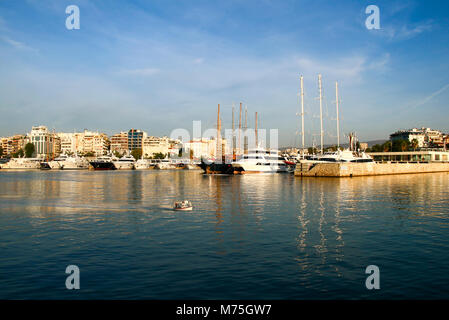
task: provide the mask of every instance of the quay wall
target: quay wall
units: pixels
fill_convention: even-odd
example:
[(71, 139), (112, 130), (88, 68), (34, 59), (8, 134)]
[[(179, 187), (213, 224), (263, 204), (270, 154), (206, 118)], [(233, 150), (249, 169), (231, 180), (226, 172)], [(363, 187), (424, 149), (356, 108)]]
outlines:
[(298, 163), (295, 172), (295, 176), (327, 177), (343, 177), (366, 176), (381, 175), (404, 174), (443, 172), (449, 172), (449, 163), (398, 163), (378, 163), (373, 162), (369, 163), (327, 163), (305, 164)]

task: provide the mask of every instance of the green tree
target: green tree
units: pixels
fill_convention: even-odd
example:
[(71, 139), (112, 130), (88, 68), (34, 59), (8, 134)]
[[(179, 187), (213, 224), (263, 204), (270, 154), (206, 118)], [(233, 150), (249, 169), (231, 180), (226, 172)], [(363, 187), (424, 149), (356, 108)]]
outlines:
[(84, 156), (87, 157), (94, 157), (95, 155), (95, 153), (93, 152), (88, 152), (84, 153)]
[(153, 154), (153, 159), (165, 159), (166, 155), (167, 154), (161, 153), (160, 152), (158, 153)]
[(194, 152), (191, 148), (189, 153), (190, 159), (193, 159), (194, 155)]
[(19, 149), (18, 151), (12, 154), (12, 157), (15, 158), (23, 157), (24, 156), (24, 152), (23, 149)]
[(419, 144), (417, 139), (415, 138), (413, 139), (412, 140), (410, 144), (410, 146), (415, 152)]
[(392, 145), (391, 141), (387, 141), (383, 144), (382, 145), (382, 152), (387, 152), (392, 151)]
[(24, 148), (25, 150), (25, 157), (27, 158), (31, 158), (35, 151), (35, 147), (34, 144), (30, 143), (27, 143)]
[(183, 149), (181, 148), (180, 148), (178, 153), (178, 157), (181, 158), (183, 153)]
[(3, 149), (0, 145), (0, 157), (3, 157)]
[(121, 155), (118, 151), (114, 151), (113, 153), (115, 157), (120, 158), (121, 156)]
[(136, 159), (140, 159), (142, 155), (142, 150), (141, 148), (137, 148), (133, 150), (132, 149), (131, 155)]
[(394, 140), (392, 144), (392, 151), (401, 152), (407, 151), (409, 150), (410, 142), (409, 140), (399, 139), (398, 140)]

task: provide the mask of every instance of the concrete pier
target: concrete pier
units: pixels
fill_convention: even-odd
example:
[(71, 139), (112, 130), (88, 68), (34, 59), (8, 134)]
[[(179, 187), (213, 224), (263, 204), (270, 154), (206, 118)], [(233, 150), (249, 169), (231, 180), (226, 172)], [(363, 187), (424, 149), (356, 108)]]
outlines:
[(423, 173), (442, 172), (449, 172), (449, 162), (430, 162), (426, 163), (420, 162), (404, 162), (378, 163), (374, 162), (366, 163), (321, 163), (303, 162), (296, 165), (295, 176), (314, 177), (344, 177), (367, 176), (382, 175), (405, 174)]

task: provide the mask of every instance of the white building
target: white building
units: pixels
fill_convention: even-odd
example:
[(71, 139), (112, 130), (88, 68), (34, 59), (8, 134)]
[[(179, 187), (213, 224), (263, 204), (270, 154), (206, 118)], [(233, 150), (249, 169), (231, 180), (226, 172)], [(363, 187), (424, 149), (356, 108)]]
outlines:
[[(216, 158), (217, 148), (217, 144), (216, 139), (203, 138), (199, 139), (195, 139), (185, 143), (183, 147), (186, 153), (190, 154), (191, 149), (193, 153), (193, 158), (199, 159), (203, 157), (206, 158)], [(221, 139), (223, 151), (228, 152), (226, 145), (226, 139)]]
[(46, 126), (37, 126), (33, 127), (29, 135), (30, 142), (35, 146), (35, 151), (34, 156), (43, 158), (48, 157), (53, 157), (58, 155), (58, 143), (59, 139), (57, 139), (55, 134), (49, 131)]
[(143, 153), (142, 153), (144, 157), (152, 157), (157, 153), (161, 153), (165, 155), (169, 154), (170, 152), (171, 142), (169, 138), (167, 137), (159, 137), (149, 136), (144, 139), (143, 144)]

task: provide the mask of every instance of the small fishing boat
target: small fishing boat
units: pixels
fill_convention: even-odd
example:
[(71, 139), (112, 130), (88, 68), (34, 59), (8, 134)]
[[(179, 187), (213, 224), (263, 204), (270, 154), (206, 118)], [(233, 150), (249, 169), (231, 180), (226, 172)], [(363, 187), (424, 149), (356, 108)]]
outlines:
[(193, 206), (191, 202), (187, 200), (182, 201), (176, 202), (174, 204), (174, 210), (181, 211), (191, 211), (193, 208)]

